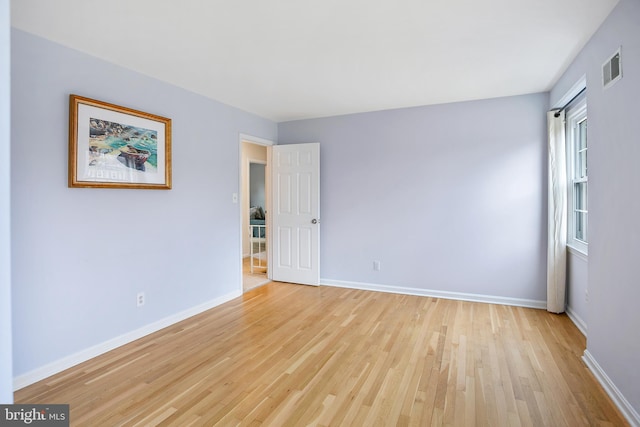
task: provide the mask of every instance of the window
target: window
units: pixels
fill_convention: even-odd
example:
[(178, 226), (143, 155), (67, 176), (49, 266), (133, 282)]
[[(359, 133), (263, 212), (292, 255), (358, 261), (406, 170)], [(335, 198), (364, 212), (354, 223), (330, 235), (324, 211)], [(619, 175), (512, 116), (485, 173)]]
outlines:
[(569, 246), (587, 254), (588, 234), (588, 178), (587, 155), (588, 150), (587, 137), (587, 113), (586, 96), (585, 96), (567, 111), (566, 121), (568, 176), (568, 237), (567, 242)]

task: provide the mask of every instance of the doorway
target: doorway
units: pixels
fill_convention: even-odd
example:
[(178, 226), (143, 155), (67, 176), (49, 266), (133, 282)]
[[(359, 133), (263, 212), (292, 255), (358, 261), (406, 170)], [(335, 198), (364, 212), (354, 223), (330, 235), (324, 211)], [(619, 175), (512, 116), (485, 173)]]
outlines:
[(243, 292), (256, 288), (269, 282), (268, 273), (268, 263), (269, 259), (268, 244), (269, 232), (267, 228), (267, 221), (268, 211), (267, 206), (268, 200), (267, 147), (272, 143), (253, 137), (241, 136), (240, 143), (240, 171), (241, 195), (240, 199), (241, 207), (241, 243), (242, 287)]

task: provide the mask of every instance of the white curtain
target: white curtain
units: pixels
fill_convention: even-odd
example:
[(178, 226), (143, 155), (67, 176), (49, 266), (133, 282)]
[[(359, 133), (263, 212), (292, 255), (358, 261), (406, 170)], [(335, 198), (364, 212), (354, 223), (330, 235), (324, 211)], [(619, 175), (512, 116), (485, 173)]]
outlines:
[(559, 116), (555, 117), (556, 112), (551, 111), (547, 113), (548, 123), (548, 239), (547, 266), (547, 310), (554, 313), (561, 313), (565, 311), (566, 276), (567, 197), (566, 157), (565, 144), (564, 111), (560, 112)]

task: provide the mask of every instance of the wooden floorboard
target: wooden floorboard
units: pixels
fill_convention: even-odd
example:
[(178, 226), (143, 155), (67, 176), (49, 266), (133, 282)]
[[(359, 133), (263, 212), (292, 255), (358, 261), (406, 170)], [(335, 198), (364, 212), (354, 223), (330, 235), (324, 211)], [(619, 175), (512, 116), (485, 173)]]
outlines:
[(271, 282), (227, 303), (100, 356), (16, 392), (16, 403), (70, 403), (72, 426), (235, 426), (377, 426), (623, 426), (628, 425), (581, 360), (586, 340), (567, 316), (534, 309), (328, 287), (313, 287)]

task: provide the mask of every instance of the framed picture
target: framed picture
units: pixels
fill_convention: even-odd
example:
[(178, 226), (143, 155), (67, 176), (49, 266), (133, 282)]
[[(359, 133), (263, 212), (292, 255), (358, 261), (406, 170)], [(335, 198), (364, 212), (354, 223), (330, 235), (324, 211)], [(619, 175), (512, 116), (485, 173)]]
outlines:
[(151, 189), (171, 189), (171, 119), (75, 95), (70, 95), (69, 164), (69, 187), (118, 188)]

